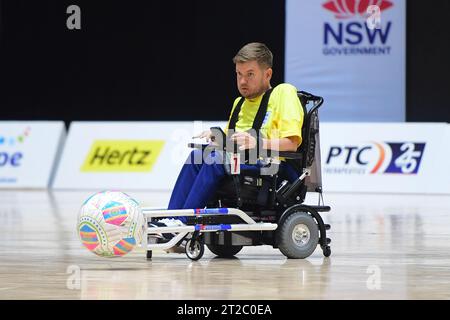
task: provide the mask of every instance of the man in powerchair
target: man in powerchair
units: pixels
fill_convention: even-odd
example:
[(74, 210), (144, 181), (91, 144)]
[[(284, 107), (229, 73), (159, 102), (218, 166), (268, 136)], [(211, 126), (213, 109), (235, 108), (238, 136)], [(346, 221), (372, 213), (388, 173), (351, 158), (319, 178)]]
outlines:
[[(297, 89), (292, 85), (284, 83), (272, 88), (270, 83), (272, 75), (273, 55), (264, 43), (249, 43), (240, 49), (233, 59), (236, 70), (237, 86), (241, 96), (235, 99), (227, 127), (224, 131), (228, 133), (227, 137), (242, 150), (249, 150), (261, 148), (281, 151), (296, 151), (302, 142), (302, 128), (304, 117), (304, 112), (297, 94)], [(169, 202), (168, 209), (185, 209), (204, 208), (208, 202), (215, 194), (222, 180), (227, 174), (223, 164), (222, 153), (212, 151), (204, 160), (202, 150), (194, 149), (188, 157), (177, 179)], [(287, 180), (291, 182), (298, 178), (298, 172), (281, 157), (277, 173), (280, 181)], [(164, 218), (151, 224), (157, 226), (183, 226), (187, 221), (186, 217)], [(249, 164), (242, 160), (239, 168), (241, 172), (259, 171), (262, 167), (260, 162)], [(212, 130), (207, 130), (193, 138), (205, 138), (209, 142), (215, 139)], [(185, 252), (176, 247), (171, 252)], [(250, 133), (255, 131), (259, 133), (258, 137)], [(162, 235), (171, 238), (171, 233)]]

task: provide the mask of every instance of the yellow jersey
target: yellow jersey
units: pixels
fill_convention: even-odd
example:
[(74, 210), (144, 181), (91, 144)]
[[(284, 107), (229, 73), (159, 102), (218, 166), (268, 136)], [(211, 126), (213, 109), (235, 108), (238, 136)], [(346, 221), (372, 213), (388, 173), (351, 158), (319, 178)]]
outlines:
[[(267, 110), (260, 132), (263, 137), (267, 139), (279, 139), (294, 136), (299, 138), (299, 147), (302, 141), (301, 131), (304, 117), (304, 112), (297, 94), (297, 89), (292, 85), (284, 83), (277, 86), (273, 89), (268, 102)], [(263, 95), (253, 99), (246, 99), (241, 107), (235, 129), (236, 133), (246, 131), (252, 128), (253, 122), (262, 99)], [(230, 119), (236, 106), (241, 97), (235, 99), (228, 123), (224, 131), (227, 133)]]

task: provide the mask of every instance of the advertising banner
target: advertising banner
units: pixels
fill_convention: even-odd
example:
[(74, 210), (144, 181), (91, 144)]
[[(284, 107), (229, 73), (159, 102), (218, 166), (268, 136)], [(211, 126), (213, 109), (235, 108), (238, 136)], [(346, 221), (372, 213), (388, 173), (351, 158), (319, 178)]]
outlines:
[(199, 122), (73, 122), (70, 127), (66, 144), (53, 186), (56, 189), (107, 189), (130, 190), (138, 189), (159, 190), (171, 190), (174, 185), (183, 164), (192, 149), (187, 147), (189, 142), (193, 142), (192, 137), (214, 125), (224, 125), (220, 122), (213, 123), (197, 121)]
[(353, 122), (405, 122), (405, 64), (406, 0), (288, 0), (286, 4), (286, 24), (285, 81), (293, 84), (299, 89), (324, 97), (325, 105), (321, 112), (321, 119), (326, 121)]
[(450, 141), (445, 139), (449, 126), (444, 123), (432, 123), (427, 124), (417, 123), (323, 123), (321, 129), (323, 186), (325, 191), (348, 192), (365, 192), (414, 193), (445, 193), (448, 188), (450, 178), (448, 164)]
[[(323, 190), (327, 192), (408, 193), (431, 194), (450, 193), (450, 169), (447, 163), (450, 156), (450, 125), (443, 123), (329, 123), (325, 122), (320, 125), (320, 143)], [(205, 141), (193, 140), (192, 136), (213, 126), (225, 126), (225, 122), (199, 122), (72, 122), (53, 186), (56, 189), (83, 189), (102, 190), (106, 189), (171, 191), (183, 164), (191, 150), (186, 145), (190, 142), (200, 143)]]
[(65, 138), (65, 129), (63, 121), (0, 121), (0, 188), (47, 188), (52, 177), (52, 173), (58, 158), (59, 153)]

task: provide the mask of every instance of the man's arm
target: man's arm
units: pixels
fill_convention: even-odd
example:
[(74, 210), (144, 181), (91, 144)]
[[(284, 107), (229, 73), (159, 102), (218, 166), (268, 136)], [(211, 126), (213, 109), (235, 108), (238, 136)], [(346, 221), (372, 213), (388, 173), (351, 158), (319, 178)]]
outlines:
[(287, 137), (279, 139), (263, 139), (263, 148), (266, 149), (282, 151), (289, 151), (296, 152), (300, 141), (298, 136), (290, 136), (292, 137)]

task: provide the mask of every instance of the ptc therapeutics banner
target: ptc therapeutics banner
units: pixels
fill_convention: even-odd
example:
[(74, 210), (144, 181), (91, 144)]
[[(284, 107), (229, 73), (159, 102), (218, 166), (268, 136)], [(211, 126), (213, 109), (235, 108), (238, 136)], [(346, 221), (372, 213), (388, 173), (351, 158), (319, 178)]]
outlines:
[(443, 123), (425, 124), (407, 123), (324, 123), (321, 127), (322, 169), (324, 190), (340, 192), (378, 192), (401, 193), (428, 193), (441, 194), (450, 193), (450, 172), (448, 162), (450, 155), (450, 140), (445, 136), (450, 134), (450, 125)]
[(65, 130), (63, 121), (0, 121), (0, 188), (46, 188), (49, 186), (55, 164), (57, 162), (59, 153), (65, 138)]
[(301, 90), (310, 91), (325, 98), (325, 103), (320, 119), (328, 121), (395, 121), (400, 122), (405, 120), (405, 54), (406, 0), (288, 0), (286, 7), (286, 48), (285, 81), (293, 84)]
[(131, 190), (137, 189), (160, 190), (172, 190), (181, 168), (191, 150), (187, 146), (193, 136), (214, 125), (225, 125), (221, 122), (213, 123), (200, 122), (72, 122), (65, 147), (53, 186), (56, 189), (108, 189)]

